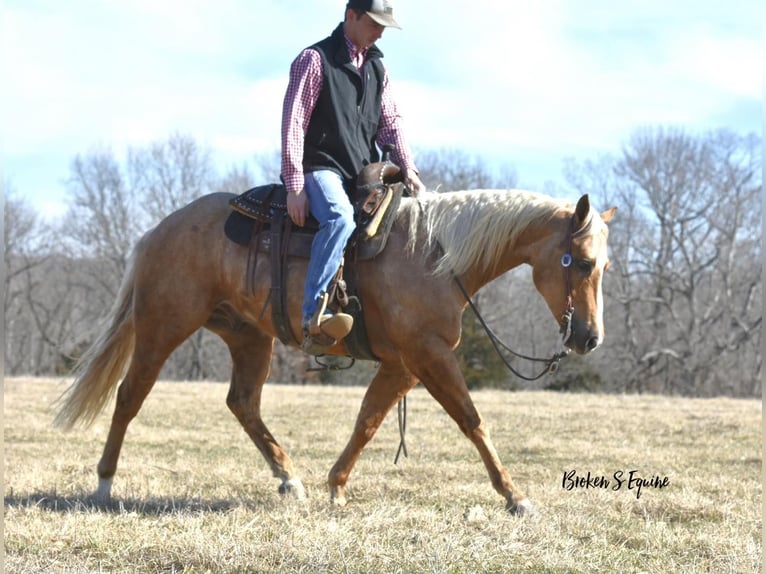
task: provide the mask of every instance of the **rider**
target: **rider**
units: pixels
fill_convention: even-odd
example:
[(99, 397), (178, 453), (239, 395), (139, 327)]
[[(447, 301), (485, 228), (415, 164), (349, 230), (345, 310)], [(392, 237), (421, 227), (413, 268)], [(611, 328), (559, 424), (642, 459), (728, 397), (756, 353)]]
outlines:
[(313, 241), (305, 286), (302, 312), (303, 350), (314, 351), (331, 345), (350, 331), (352, 319), (344, 313), (329, 314), (321, 303), (332, 279), (341, 264), (343, 251), (355, 226), (352, 207), (346, 192), (364, 166), (380, 159), (378, 148), (393, 143), (392, 159), (402, 170), (405, 184), (415, 196), (425, 190), (403, 136), (400, 116), (392, 96), (387, 71), (381, 60), (383, 54), (375, 44), (386, 27), (401, 28), (394, 18), (391, 3), (386, 0), (351, 0), (346, 4), (345, 18), (329, 37), (303, 50), (293, 62), (283, 106), (282, 127), (282, 178), (288, 191), (287, 208), (289, 216), (296, 225), (303, 226), (310, 211), (321, 226)]

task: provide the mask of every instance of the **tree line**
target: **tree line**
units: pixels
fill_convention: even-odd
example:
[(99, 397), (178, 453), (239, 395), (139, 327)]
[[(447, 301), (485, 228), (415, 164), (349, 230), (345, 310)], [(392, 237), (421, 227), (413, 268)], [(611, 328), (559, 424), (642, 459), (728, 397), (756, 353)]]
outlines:
[[(535, 383), (524, 383), (508, 374), (470, 310), (463, 317), (463, 338), (458, 354), (469, 385), (694, 395), (758, 396), (761, 391), (761, 140), (755, 135), (740, 135), (723, 129), (696, 135), (679, 128), (655, 127), (637, 129), (618, 152), (564, 166), (565, 185), (549, 185), (546, 194), (573, 199), (586, 192), (600, 209), (616, 204), (620, 210), (610, 226), (610, 268), (604, 279), (606, 340), (600, 351), (586, 358), (570, 357), (559, 371)], [(238, 193), (256, 184), (279, 180), (279, 152), (263, 154), (222, 174), (216, 171), (211, 150), (203, 148), (190, 135), (175, 134), (117, 157), (110, 148), (99, 147), (73, 157), (67, 181), (68, 214), (54, 221), (44, 220), (9, 182), (5, 182), (4, 255), (5, 367), (8, 374), (65, 375), (93, 339), (112, 304), (136, 240), (162, 218), (203, 194), (220, 191)], [(518, 269), (503, 276), (478, 293), (477, 304), (498, 335), (527, 355), (548, 355), (557, 341), (557, 327), (531, 283), (528, 270)], [(497, 176), (482, 159), (457, 150), (426, 150), (417, 154), (421, 177), (428, 187), (443, 192), (461, 189), (514, 188), (518, 177), (511, 167)], [(226, 347), (211, 333), (201, 329), (172, 355), (161, 374), (162, 378), (228, 380), (230, 363)], [(306, 372), (310, 359), (277, 343), (271, 378), (280, 382), (367, 383), (374, 365), (364, 363), (344, 372)], [(535, 368), (512, 358), (520, 370)]]

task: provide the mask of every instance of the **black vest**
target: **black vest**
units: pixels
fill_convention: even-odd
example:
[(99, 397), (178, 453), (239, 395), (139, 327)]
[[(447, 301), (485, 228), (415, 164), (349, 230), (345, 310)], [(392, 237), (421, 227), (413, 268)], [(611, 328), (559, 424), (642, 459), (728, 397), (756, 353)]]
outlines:
[(307, 172), (323, 169), (329, 169), (340, 174), (346, 182), (352, 182), (365, 165), (381, 159), (375, 143), (381, 112), (381, 97), (383, 86), (384, 70), (381, 62), (382, 52), (374, 45), (369, 48), (364, 66), (359, 72), (350, 60), (341, 23), (329, 37), (312, 46), (321, 56), (323, 64), (322, 89), (308, 125), (304, 143), (303, 170)]

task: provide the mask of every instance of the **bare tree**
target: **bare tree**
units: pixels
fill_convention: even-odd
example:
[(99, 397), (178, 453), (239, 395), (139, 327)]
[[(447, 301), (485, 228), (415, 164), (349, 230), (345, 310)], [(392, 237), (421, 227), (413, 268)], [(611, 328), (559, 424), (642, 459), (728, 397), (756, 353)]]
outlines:
[(506, 166), (499, 176), (492, 173), (481, 158), (471, 156), (460, 150), (434, 150), (421, 152), (418, 156), (417, 161), (421, 179), (429, 190), (446, 191), (492, 188), (513, 188), (517, 181), (516, 173), (510, 166)]
[(247, 165), (231, 166), (229, 170), (216, 184), (216, 191), (231, 193), (237, 195), (257, 185), (258, 183), (253, 175)]
[(7, 372), (15, 372), (29, 363), (28, 358), (32, 355), (31, 348), (35, 340), (33, 321), (27, 306), (30, 288), (35, 286), (30, 278), (37, 268), (44, 264), (48, 256), (46, 250), (41, 248), (41, 223), (37, 214), (23, 198), (19, 197), (14, 187), (8, 182), (4, 182), (5, 197), (3, 230), (4, 240), (4, 271), (5, 365)]
[(258, 184), (266, 184), (279, 182), (281, 177), (281, 150), (275, 149), (271, 151), (258, 153), (254, 156), (254, 160), (257, 170)]
[(58, 251), (53, 239), (56, 235), (54, 228), (42, 220), (26, 201), (10, 186), (6, 184), (7, 198), (4, 215), (5, 265), (5, 289), (4, 310), (6, 318), (5, 358), (7, 371), (13, 373), (47, 374), (61, 371), (68, 359), (68, 352), (77, 336), (83, 309), (82, 276), (81, 265)]
[(167, 140), (154, 142), (145, 148), (136, 148), (129, 150), (127, 168), (134, 191), (142, 197), (144, 209), (150, 221), (157, 222), (199, 197), (213, 191), (215, 176), (210, 151), (200, 147), (191, 136), (174, 133)]
[(736, 136), (724, 130), (696, 137), (679, 129), (638, 129), (623, 150), (621, 159), (606, 159), (569, 172), (571, 183), (582, 191), (589, 191), (621, 206), (621, 212), (612, 225), (610, 240), (613, 268), (606, 281), (610, 304), (607, 316), (618, 319), (617, 337), (608, 338), (607, 344), (621, 360), (610, 365), (613, 381), (623, 381), (625, 390), (696, 394), (750, 394), (759, 385), (761, 312), (756, 302), (761, 292), (760, 272), (750, 262), (760, 260), (760, 163), (757, 138)]
[(3, 187), (5, 192), (4, 217), (4, 306), (6, 310), (13, 306), (17, 299), (23, 295), (23, 289), (18, 278), (31, 269), (41, 264), (44, 260), (40, 250), (41, 234), (41, 224), (39, 216), (29, 204), (23, 198), (19, 197), (15, 189), (10, 183), (6, 182)]
[(77, 155), (70, 165), (70, 176), (67, 182), (70, 200), (70, 207), (61, 230), (62, 237), (68, 238), (69, 252), (76, 256), (95, 260), (103, 264), (103, 269), (95, 269), (95, 276), (110, 297), (114, 297), (129, 260), (133, 246), (147, 225), (143, 215), (140, 199), (135, 189), (126, 181), (118, 162), (111, 150), (107, 148), (96, 148), (85, 156)]

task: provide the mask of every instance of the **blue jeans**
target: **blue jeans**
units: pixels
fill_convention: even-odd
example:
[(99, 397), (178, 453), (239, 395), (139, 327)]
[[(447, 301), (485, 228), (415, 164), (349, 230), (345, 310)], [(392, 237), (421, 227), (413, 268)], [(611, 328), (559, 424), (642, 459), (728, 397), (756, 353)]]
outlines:
[(343, 186), (342, 178), (336, 172), (326, 170), (305, 173), (304, 178), (304, 189), (309, 201), (310, 213), (318, 220), (320, 227), (313, 240), (305, 286), (302, 313), (304, 323), (312, 317), (317, 309), (319, 296), (328, 289), (330, 283), (339, 268), (345, 246), (355, 228), (353, 209), (350, 201)]

